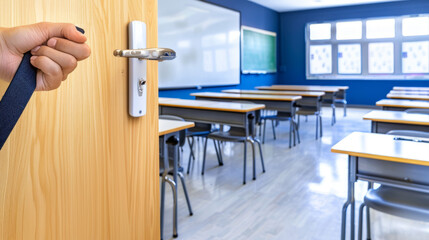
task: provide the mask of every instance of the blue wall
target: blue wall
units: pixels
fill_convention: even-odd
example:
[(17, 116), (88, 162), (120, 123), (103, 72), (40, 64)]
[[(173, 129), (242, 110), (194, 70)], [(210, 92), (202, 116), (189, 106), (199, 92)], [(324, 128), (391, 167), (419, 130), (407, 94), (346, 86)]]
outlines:
[(369, 105), (374, 105), (377, 100), (385, 98), (387, 93), (391, 90), (393, 86), (429, 86), (429, 81), (403, 80), (306, 80), (305, 61), (305, 27), (308, 22), (339, 20), (353, 18), (364, 18), (388, 16), (397, 16), (410, 14), (429, 13), (429, 0), (414, 0), (408, 1), (398, 2), (334, 8), (302, 11), (293, 12), (280, 14), (280, 30), (281, 52), (278, 83), (283, 84), (322, 85), (346, 85), (350, 86), (347, 97), (350, 104)]
[[(241, 12), (241, 24), (244, 25), (274, 32), (279, 36), (279, 14), (276, 12), (269, 9), (245, 0), (208, 0), (206, 1), (229, 8)], [(271, 85), (277, 83), (278, 74), (264, 74), (260, 75), (248, 74), (241, 74), (241, 81), (240, 85), (220, 87), (209, 87), (198, 90), (196, 88), (188, 89), (166, 90), (159, 90), (159, 96), (163, 97), (194, 98), (188, 95), (193, 92), (206, 91), (216, 91), (218, 92), (223, 89), (231, 88), (252, 89), (256, 86), (267, 85)], [(279, 49), (280, 44), (279, 37), (277, 45)], [(281, 57), (279, 52), (277, 60)]]

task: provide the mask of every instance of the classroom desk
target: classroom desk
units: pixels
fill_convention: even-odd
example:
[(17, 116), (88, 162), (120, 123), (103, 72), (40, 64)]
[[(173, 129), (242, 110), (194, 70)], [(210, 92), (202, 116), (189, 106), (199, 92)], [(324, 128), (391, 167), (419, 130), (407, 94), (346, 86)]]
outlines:
[(408, 91), (429, 91), (429, 87), (393, 87), (393, 90)]
[(429, 155), (429, 143), (395, 140), (395, 136), (382, 134), (354, 132), (342, 140), (331, 148), (331, 152), (344, 154), (348, 154), (348, 190), (347, 199), (342, 208), (341, 240), (345, 240), (347, 209), (350, 205), (351, 209), (350, 214), (350, 235), (352, 240), (354, 240), (355, 234), (355, 208), (354, 185), (357, 180), (361, 180), (386, 185), (429, 193)]
[(388, 95), (387, 93), (387, 98), (396, 99), (401, 99), (418, 100), (429, 100), (429, 95), (420, 95), (402, 94), (397, 94), (389, 93)]
[(383, 99), (376, 102), (376, 106), (381, 106), (383, 110), (387, 110), (402, 111), (407, 110), (405, 109), (416, 108), (429, 109), (429, 101), (406, 100), (395, 99)]
[[(196, 100), (183, 99), (165, 98), (159, 98), (159, 115), (175, 115), (189, 121), (213, 124), (227, 125), (245, 128), (246, 138), (260, 142), (255, 136), (255, 121), (258, 111), (265, 108), (265, 105), (261, 104), (251, 104), (227, 102)], [(255, 177), (255, 159), (253, 159), (253, 174)]]
[[(168, 150), (168, 140), (173, 137), (177, 139), (178, 143), (178, 132), (185, 129), (190, 128), (195, 126), (194, 122), (177, 121), (173, 120), (169, 120), (159, 119), (159, 141), (163, 148), (164, 156), (162, 160), (164, 165), (165, 169), (169, 169)], [(177, 154), (178, 150), (178, 144), (174, 145), (173, 162), (173, 172), (174, 190), (176, 194), (173, 194), (175, 206), (173, 210), (173, 235), (177, 237), (177, 185), (178, 163), (178, 158)], [(164, 218), (161, 218), (161, 239), (163, 239), (163, 222)], [(164, 210), (164, 199), (161, 199), (161, 212), (165, 211)], [(165, 170), (162, 177), (166, 177), (168, 174), (168, 170)], [(165, 188), (165, 182), (162, 186), (162, 192)], [(161, 196), (164, 197), (164, 194)]]
[(396, 90), (392, 90), (388, 93), (394, 95), (423, 95), (423, 96), (425, 95), (429, 95), (429, 91), (410, 91)]
[(378, 133), (386, 133), (391, 130), (413, 130), (420, 131), (429, 132), (429, 115), (425, 114), (410, 114), (405, 112), (397, 111), (387, 111), (375, 110), (363, 116), (364, 120), (371, 120), (371, 132)]
[(258, 111), (265, 108), (265, 105), (261, 104), (250, 104), (223, 102), (183, 99), (165, 98), (159, 98), (159, 114), (166, 115), (175, 115), (189, 121), (213, 124), (229, 125), (231, 126), (242, 127), (246, 129), (246, 135), (251, 138), (254, 138), (255, 132), (254, 133), (255, 120)]
[(282, 96), (280, 95), (291, 96), (300, 96), (303, 98), (301, 99), (296, 101), (298, 108), (301, 104), (302, 105), (306, 106), (310, 104), (315, 106), (318, 101), (319, 103), (321, 99), (325, 94), (324, 92), (302, 91), (280, 91), (258, 90), (248, 90), (232, 89), (228, 89), (226, 90), (222, 90), (223, 93), (229, 93), (247, 95), (247, 94), (266, 95), (275, 95)]
[[(233, 101), (238, 101), (243, 100), (250, 101), (257, 104), (264, 104), (266, 109), (280, 111), (290, 113), (292, 121), (291, 119), (289, 138), (289, 148), (292, 144), (292, 134), (297, 130), (293, 119), (295, 115), (296, 109), (295, 102), (303, 98), (301, 96), (271, 95), (244, 94), (223, 93), (213, 92), (202, 92), (200, 93), (192, 93), (191, 96), (195, 96), (197, 100), (202, 99), (220, 101), (226, 101), (224, 100)], [(295, 136), (294, 138), (294, 147), (295, 145)]]
[(271, 86), (259, 86), (255, 88), (260, 90), (281, 91), (306, 91), (325, 92), (325, 94), (321, 100), (331, 104), (332, 112), (332, 118), (331, 125), (334, 125), (336, 121), (335, 106), (336, 98), (341, 95), (344, 101), (344, 116), (346, 116), (346, 91), (348, 88), (348, 86), (328, 86), (306, 85), (275, 85)]

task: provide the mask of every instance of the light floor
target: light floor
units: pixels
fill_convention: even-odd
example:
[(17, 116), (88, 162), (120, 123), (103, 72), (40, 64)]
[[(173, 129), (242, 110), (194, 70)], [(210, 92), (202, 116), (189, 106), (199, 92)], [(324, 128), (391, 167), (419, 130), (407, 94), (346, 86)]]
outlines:
[[(288, 122), (283, 122), (276, 128), (277, 140), (273, 140), (270, 123), (267, 127), (266, 143), (262, 146), (267, 173), (262, 174), (259, 158), (257, 156), (257, 181), (252, 181), (251, 160), (251, 148), (248, 144), (247, 185), (242, 185), (243, 157), (243, 143), (225, 143), (223, 147), (224, 166), (218, 167), (213, 144), (209, 142), (205, 176), (200, 175), (202, 159), (202, 144), (195, 150), (200, 153), (189, 175), (185, 175), (194, 215), (189, 216), (181, 184), (179, 188), (178, 239), (193, 240), (214, 240), (218, 239), (233, 240), (247, 239), (264, 240), (272, 239), (311, 240), (325, 240), (340, 239), (341, 208), (346, 198), (347, 188), (347, 156), (329, 152), (332, 146), (353, 131), (370, 132), (370, 122), (362, 120), (362, 116), (372, 110), (349, 108), (347, 117), (342, 116), (342, 109), (337, 109), (337, 124), (330, 127), (331, 109), (323, 108), (323, 138), (315, 141), (315, 119), (312, 115), (306, 123), (302, 117), (300, 129), (301, 145), (288, 149)], [(372, 211), (372, 240), (413, 240), (429, 239), (429, 224), (395, 217)], [(164, 239), (170, 239), (172, 235), (172, 196), (167, 184), (164, 232)], [(356, 185), (356, 199), (360, 202), (366, 190), (366, 183), (359, 181)], [(185, 144), (183, 155), (184, 159), (182, 165), (187, 166), (189, 150)]]

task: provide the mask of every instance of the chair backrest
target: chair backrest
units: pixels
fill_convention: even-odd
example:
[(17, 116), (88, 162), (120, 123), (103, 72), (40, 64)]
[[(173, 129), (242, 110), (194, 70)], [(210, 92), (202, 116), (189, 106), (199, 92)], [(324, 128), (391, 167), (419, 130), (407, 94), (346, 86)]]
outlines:
[(429, 109), (406, 109), (405, 111), (406, 113), (410, 113), (425, 114), (429, 114)]
[(429, 133), (427, 132), (420, 131), (408, 130), (392, 130), (386, 133), (389, 135), (397, 135), (411, 137), (416, 137), (429, 138)]
[[(187, 131), (186, 129), (184, 130), (179, 131), (179, 145), (180, 147), (184, 146), (184, 145), (186, 141), (186, 135)], [(159, 119), (171, 120), (182, 121), (186, 121), (182, 118), (177, 116), (171, 115), (159, 115)]]

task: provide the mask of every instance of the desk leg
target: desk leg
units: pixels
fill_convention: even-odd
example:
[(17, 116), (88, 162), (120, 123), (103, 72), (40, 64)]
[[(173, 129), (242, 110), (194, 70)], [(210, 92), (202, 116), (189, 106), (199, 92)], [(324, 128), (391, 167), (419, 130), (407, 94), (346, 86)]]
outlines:
[(335, 103), (332, 103), (331, 105), (332, 111), (332, 115), (331, 126), (333, 126), (336, 122), (336, 110)]
[(177, 199), (178, 189), (177, 185), (178, 181), (177, 182), (178, 165), (178, 161), (179, 147), (178, 140), (175, 135), (175, 139), (173, 147), (174, 145), (173, 154), (173, 180), (175, 184), (174, 186), (175, 194), (176, 192), (174, 201), (175, 207), (173, 208), (174, 214), (173, 212), (174, 218), (174, 225), (173, 236), (174, 238), (178, 237), (178, 215)]
[(352, 240), (354, 240), (355, 232), (354, 234), (355, 228), (355, 208), (354, 193), (355, 173), (356, 161), (356, 157), (350, 156), (349, 155), (349, 159), (348, 164), (349, 164), (348, 171), (348, 193), (347, 200), (344, 204), (342, 208), (342, 212), (341, 233), (341, 240), (345, 240), (346, 230), (346, 221), (347, 209), (349, 205), (351, 206), (350, 213), (350, 223), (351, 227), (350, 238)]

